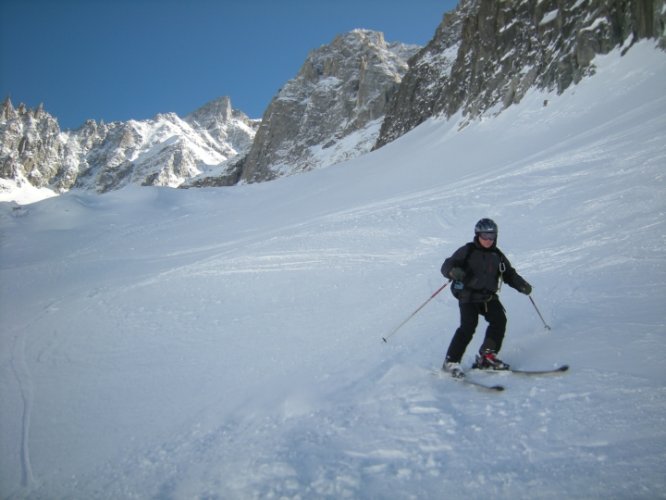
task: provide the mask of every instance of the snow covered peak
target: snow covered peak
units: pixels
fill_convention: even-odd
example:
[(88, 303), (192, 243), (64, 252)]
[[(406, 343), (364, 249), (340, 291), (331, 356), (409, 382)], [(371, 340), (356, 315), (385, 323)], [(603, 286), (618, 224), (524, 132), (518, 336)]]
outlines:
[(207, 103), (185, 117), (186, 120), (191, 121), (208, 122), (212, 120), (225, 122), (229, 122), (232, 118), (233, 110), (231, 103), (231, 99), (227, 96), (222, 96)]
[(244, 163), (242, 177), (245, 181), (254, 182), (325, 166), (356, 156), (370, 150), (375, 139), (388, 101), (397, 88), (407, 68), (407, 59), (420, 48), (397, 43), (387, 44), (381, 32), (358, 29), (338, 36), (331, 43), (311, 51), (295, 78), (287, 82), (270, 104), (264, 116), (253, 145)]
[(213, 168), (220, 171), (228, 160), (247, 151), (255, 135), (257, 123), (241, 112), (233, 109), (229, 97), (222, 97), (203, 106), (183, 119), (174, 113), (162, 113), (148, 120), (106, 123), (89, 120), (75, 131), (61, 131), (55, 119), (41, 107), (31, 111), (21, 104), (15, 111), (10, 100), (6, 99), (0, 112), (0, 176), (3, 180), (0, 186), (0, 199), (15, 199), (20, 187), (27, 185), (53, 192), (63, 192), (75, 187), (104, 192), (131, 184), (169, 186), (174, 187)]
[(232, 154), (229, 149), (222, 152), (228, 156), (235, 156), (241, 152), (246, 152), (250, 147), (260, 121), (252, 119), (242, 112), (234, 109), (228, 96), (223, 96), (208, 103), (186, 116), (183, 120), (201, 132), (213, 147), (217, 144), (226, 144), (236, 153)]

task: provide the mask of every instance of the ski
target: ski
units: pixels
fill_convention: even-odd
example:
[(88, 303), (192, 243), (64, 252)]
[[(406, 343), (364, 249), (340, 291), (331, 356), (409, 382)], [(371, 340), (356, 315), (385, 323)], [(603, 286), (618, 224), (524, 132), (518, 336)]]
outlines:
[(569, 365), (565, 364), (553, 369), (535, 370), (510, 368), (505, 370), (481, 369), (474, 369), (480, 372), (493, 373), (511, 373), (523, 375), (546, 375), (562, 373), (568, 371)]
[(569, 365), (565, 364), (553, 369), (537, 370), (530, 370), (516, 369), (510, 368), (508, 371), (512, 373), (526, 375), (542, 375), (555, 374), (565, 372), (569, 370)]
[(457, 378), (452, 376), (456, 380), (462, 383), (467, 384), (482, 390), (499, 392), (505, 390), (505, 386), (497, 384), (493, 385), (488, 385), (471, 379), (466, 376)]
[(504, 391), (505, 387), (503, 385), (495, 384), (485, 384), (481, 382), (468, 378), (463, 372), (463, 376), (454, 376), (447, 372), (443, 370), (433, 370), (432, 374), (441, 378), (442, 377), (447, 376), (458, 382), (475, 387), (481, 390), (496, 392)]

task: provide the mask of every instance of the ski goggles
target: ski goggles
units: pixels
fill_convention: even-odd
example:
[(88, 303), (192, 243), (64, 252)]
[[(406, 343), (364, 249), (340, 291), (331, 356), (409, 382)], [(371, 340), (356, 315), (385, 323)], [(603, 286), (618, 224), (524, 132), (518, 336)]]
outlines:
[(480, 238), (485, 240), (489, 240), (493, 241), (496, 240), (497, 235), (496, 233), (488, 232), (482, 232), (478, 234)]

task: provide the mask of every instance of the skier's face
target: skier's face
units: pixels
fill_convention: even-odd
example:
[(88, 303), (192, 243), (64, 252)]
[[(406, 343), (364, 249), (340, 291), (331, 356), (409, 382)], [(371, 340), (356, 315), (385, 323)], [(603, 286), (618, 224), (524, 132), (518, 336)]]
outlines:
[(479, 241), (481, 245), (485, 248), (491, 248), (495, 240), (495, 235), (486, 234), (484, 233), (480, 233), (479, 236)]

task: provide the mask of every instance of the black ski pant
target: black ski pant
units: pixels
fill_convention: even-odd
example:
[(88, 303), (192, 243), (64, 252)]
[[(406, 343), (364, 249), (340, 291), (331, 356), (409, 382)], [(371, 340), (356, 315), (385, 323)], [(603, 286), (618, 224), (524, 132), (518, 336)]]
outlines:
[(488, 323), (484, 340), (479, 352), (490, 350), (497, 353), (501, 348), (506, 328), (507, 319), (504, 308), (497, 297), (487, 302), (479, 303), (467, 303), (459, 302), (460, 316), (460, 325), (453, 336), (446, 355), (446, 362), (460, 362), (464, 353), (474, 334), (479, 320), (479, 316), (483, 316)]

